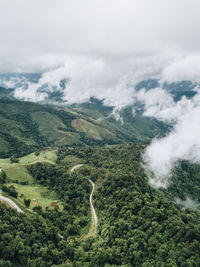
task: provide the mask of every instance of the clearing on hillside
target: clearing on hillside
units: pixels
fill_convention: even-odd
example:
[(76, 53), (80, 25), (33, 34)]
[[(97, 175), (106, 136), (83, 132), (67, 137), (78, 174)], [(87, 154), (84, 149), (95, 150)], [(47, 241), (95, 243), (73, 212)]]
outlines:
[[(8, 185), (13, 185), (18, 193), (18, 201), (20, 201), (24, 206), (24, 198), (26, 199), (30, 199), (31, 201), (30, 207), (31, 209), (34, 207), (39, 205), (40, 206), (44, 209), (47, 207), (50, 207), (51, 202), (55, 201), (57, 199), (57, 195), (55, 192), (51, 191), (46, 187), (45, 187), (38, 185), (24, 185), (13, 183)], [(58, 201), (57, 205), (61, 208), (62, 208), (62, 206)]]
[(14, 183), (17, 179), (20, 182), (27, 182), (30, 184), (34, 183), (34, 179), (33, 178), (28, 172), (26, 168), (26, 165), (33, 164), (40, 162), (52, 164), (56, 164), (55, 163), (57, 159), (56, 150), (44, 150), (43, 152), (42, 150), (38, 156), (34, 153), (32, 153), (21, 158), (19, 158), (19, 163), (12, 163), (11, 164), (10, 159), (0, 159), (0, 168), (2, 168), (6, 173), (8, 181), (13, 181)]
[(85, 120), (81, 119), (76, 119), (72, 121), (72, 126), (79, 131), (82, 132), (86, 133), (89, 137), (99, 140), (102, 140), (102, 138), (108, 138), (108, 139), (113, 137), (115, 135), (108, 130), (104, 128), (93, 124)]

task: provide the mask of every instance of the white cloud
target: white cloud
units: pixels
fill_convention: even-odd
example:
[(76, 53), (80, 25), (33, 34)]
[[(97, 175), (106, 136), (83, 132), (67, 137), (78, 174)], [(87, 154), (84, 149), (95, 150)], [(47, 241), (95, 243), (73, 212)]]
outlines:
[(175, 82), (183, 80), (188, 80), (200, 83), (200, 54), (193, 54), (188, 56), (174, 60), (171, 64), (164, 69), (162, 74), (161, 75), (162, 79), (170, 83), (171, 82)]
[[(116, 57), (128, 58), (132, 58), (133, 62), (139, 58), (147, 57), (154, 55), (153, 61), (161, 57), (176, 57), (179, 55), (186, 55), (200, 52), (200, 38), (198, 35), (200, 20), (199, 14), (200, 4), (198, 0), (183, 1), (181, 0), (170, 0), (166, 1), (154, 0), (87, 0), (83, 1), (79, 0), (61, 0), (57, 1), (51, 0), (34, 1), (34, 0), (8, 0), (4, 1), (0, 1), (0, 34), (1, 38), (0, 47), (0, 71), (42, 71), (49, 70), (55, 67), (56, 62), (60, 61), (61, 66), (65, 61), (65, 57), (74, 55), (78, 56), (82, 55), (91, 57), (112, 60), (114, 64)], [(123, 60), (122, 65), (127, 61)]]
[[(175, 123), (172, 131), (166, 137), (159, 139), (154, 139), (151, 144), (145, 151), (144, 158), (148, 168), (154, 175), (150, 181), (154, 185), (158, 187), (166, 187), (168, 184), (171, 170), (178, 160), (188, 160), (196, 163), (200, 163), (200, 138), (199, 140), (200, 132), (200, 91), (198, 90), (196, 95), (191, 99), (186, 99), (184, 96), (177, 104), (171, 101), (171, 104), (166, 106), (156, 106), (153, 113), (156, 118), (166, 121), (170, 122), (173, 120)], [(152, 115), (152, 106), (149, 113), (149, 106), (146, 106), (145, 114), (149, 114)]]
[[(15, 89), (15, 97), (22, 98), (28, 100), (37, 101), (36, 95), (43, 100), (44, 94), (39, 92), (39, 89), (45, 85), (47, 85), (46, 91), (47, 90), (51, 92), (55, 90), (63, 91), (64, 94), (63, 99), (67, 104), (87, 102), (92, 97), (103, 100), (105, 105), (114, 106), (118, 109), (120, 109), (135, 102), (135, 85), (140, 81), (149, 77), (155, 76), (160, 70), (160, 64), (148, 66), (149, 59), (136, 60), (132, 63), (132, 58), (128, 59), (118, 58), (114, 60), (105, 59), (86, 56), (71, 56), (69, 57), (65, 57), (65, 62), (59, 67), (49, 71), (45, 72), (39, 80), (37, 84), (28, 82), (24, 85)], [(66, 80), (66, 87), (64, 90), (60, 85), (60, 80)]]

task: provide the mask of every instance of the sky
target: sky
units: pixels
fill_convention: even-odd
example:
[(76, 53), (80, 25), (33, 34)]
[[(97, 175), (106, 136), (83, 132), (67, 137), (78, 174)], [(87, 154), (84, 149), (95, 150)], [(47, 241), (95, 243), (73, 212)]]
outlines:
[[(163, 187), (167, 186), (171, 169), (179, 159), (186, 159), (200, 163), (200, 145), (198, 138), (200, 131), (200, 100), (198, 88), (196, 88), (198, 94), (192, 100), (182, 98), (178, 103), (174, 102), (170, 94), (161, 87), (163, 82), (176, 82), (184, 80), (189, 80), (200, 83), (200, 0), (194, 0), (99, 0), (33, 0), (0, 0), (0, 73), (9, 72), (41, 72), (42, 76), (37, 85), (26, 81), (26, 89), (19, 87), (15, 90), (15, 97), (33, 101), (43, 101), (46, 97), (46, 93), (37, 92), (46, 83), (49, 91), (60, 90), (60, 80), (67, 80), (67, 85), (62, 99), (68, 104), (85, 102), (94, 97), (103, 100), (105, 105), (113, 106), (119, 110), (128, 105), (133, 105), (136, 100), (142, 102), (145, 107), (144, 116), (150, 116), (174, 125), (169, 135), (161, 139), (155, 139), (146, 151), (144, 157), (148, 167), (154, 174), (152, 184)], [(160, 86), (148, 92), (144, 89), (136, 93), (135, 86), (139, 81), (151, 78), (159, 78)], [(9, 81), (8, 86), (13, 86), (16, 81)]]
[(53, 0), (0, 0), (0, 34), (1, 38), (0, 47), (0, 72), (27, 71), (42, 71), (51, 70), (64, 64), (69, 58), (82, 56), (94, 60), (99, 59), (112, 66), (116, 64), (120, 72), (123, 64), (128, 64), (130, 68), (144, 64), (153, 64), (158, 58), (166, 64), (200, 52), (200, 37), (199, 32), (200, 18), (199, 16), (200, 4), (199, 0), (170, 0), (166, 1), (154, 0), (63, 0), (57, 1)]

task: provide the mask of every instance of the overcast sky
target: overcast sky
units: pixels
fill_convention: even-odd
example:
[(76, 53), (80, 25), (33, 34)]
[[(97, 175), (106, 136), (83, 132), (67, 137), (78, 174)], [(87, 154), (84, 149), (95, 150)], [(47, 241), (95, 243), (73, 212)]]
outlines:
[(166, 64), (174, 60), (194, 54), (200, 53), (200, 15), (199, 17), (200, 4), (200, 0), (168, 0), (164, 1), (160, 0), (61, 0), (57, 1), (53, 0), (0, 0), (0, 72), (27, 71), (45, 71), (63, 64), (69, 56), (80, 56), (104, 60), (112, 64), (120, 62), (133, 68), (134, 62), (145, 61), (145, 64), (154, 64), (157, 59), (162, 60), (162, 64)]

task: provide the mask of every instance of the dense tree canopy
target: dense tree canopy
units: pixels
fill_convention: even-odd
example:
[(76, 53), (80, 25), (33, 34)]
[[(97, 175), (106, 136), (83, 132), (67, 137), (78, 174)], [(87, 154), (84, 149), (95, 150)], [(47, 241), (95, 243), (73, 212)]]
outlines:
[[(156, 266), (200, 266), (200, 214), (198, 210), (188, 209), (181, 209), (173, 200), (172, 193), (156, 190), (149, 185), (147, 177), (141, 164), (141, 153), (145, 146), (137, 144), (100, 147), (86, 147), (63, 148), (58, 151), (57, 165), (51, 165), (38, 163), (28, 167), (28, 171), (34, 178), (36, 183), (44, 185), (57, 192), (59, 198), (63, 203), (63, 210), (57, 208), (43, 210), (39, 207), (34, 209), (34, 213), (30, 215), (20, 214), (11, 209), (6, 208), (3, 204), (0, 206), (1, 222), (0, 232), (1, 236), (0, 249), (1, 265), (8, 266), (87, 266), (91, 267), (106, 266), (141, 266), (145, 267)], [(94, 236), (86, 236), (85, 228), (88, 232), (91, 221), (89, 205), (89, 195), (92, 187), (88, 181), (88, 177), (94, 181), (96, 186), (93, 202), (98, 216), (98, 233)], [(70, 175), (69, 165), (65, 160), (70, 156), (84, 164), (81, 168)]]

